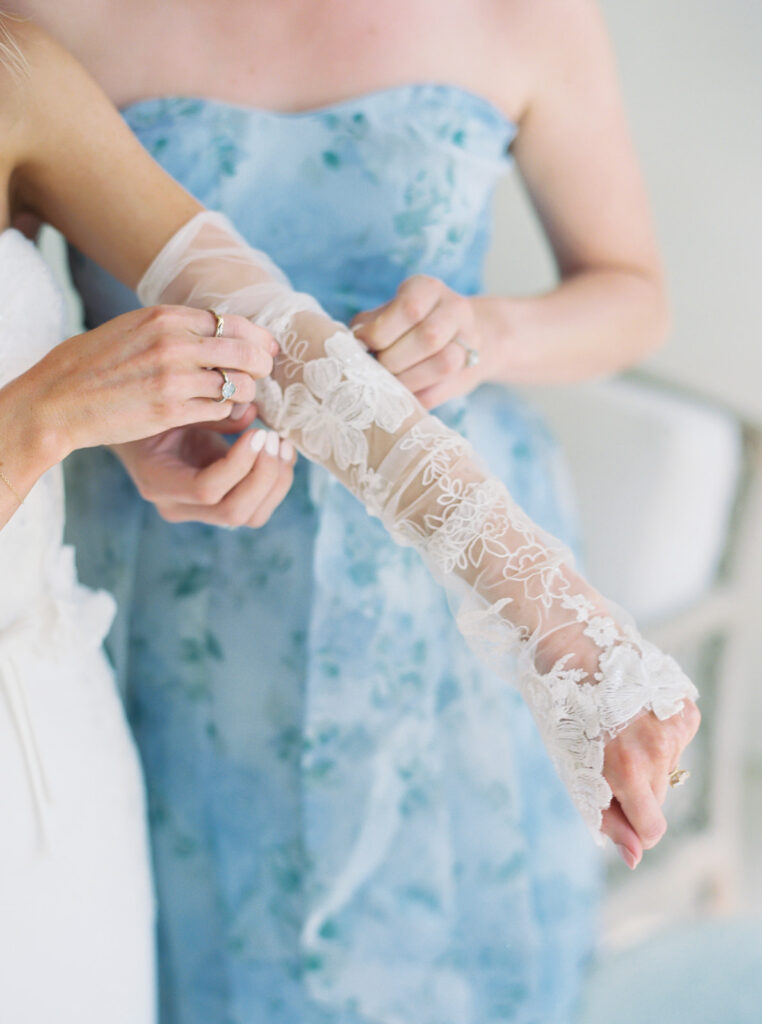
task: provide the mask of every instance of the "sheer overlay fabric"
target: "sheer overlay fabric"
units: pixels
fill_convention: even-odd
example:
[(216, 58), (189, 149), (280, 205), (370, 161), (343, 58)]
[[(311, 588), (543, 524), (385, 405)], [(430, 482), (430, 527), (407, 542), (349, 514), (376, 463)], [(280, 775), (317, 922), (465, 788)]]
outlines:
[(266, 255), (249, 247), (222, 215), (203, 211), (168, 241), (140, 282), (137, 293), (144, 304), (172, 303), (243, 315), (272, 332), (281, 348), (271, 377), (259, 383), (257, 397), (261, 418), (311, 459), (329, 470), (381, 520), (397, 543), (413, 546), (448, 593), (459, 629), (474, 651), (522, 694), (534, 716), (553, 763), (597, 841), (601, 842), (601, 815), (613, 796), (603, 775), (604, 745), (638, 716), (652, 711), (661, 721), (679, 712), (698, 693), (673, 659), (642, 638), (627, 614), (606, 601), (575, 570), (572, 555), (562, 544), (532, 523), (499, 480), (489, 474), (464, 439), (426, 411), (409, 392), (366, 351), (348, 328), (330, 319), (311, 296), (295, 292)]

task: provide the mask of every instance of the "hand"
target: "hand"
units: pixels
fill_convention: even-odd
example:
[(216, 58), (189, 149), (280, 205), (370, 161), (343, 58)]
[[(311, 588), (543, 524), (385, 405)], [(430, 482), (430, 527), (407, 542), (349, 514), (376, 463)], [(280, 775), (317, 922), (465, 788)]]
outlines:
[(639, 717), (605, 747), (604, 775), (615, 796), (611, 805), (603, 814), (602, 832), (610, 837), (627, 865), (633, 870), (640, 861), (644, 850), (654, 847), (666, 833), (667, 825), (661, 809), (669, 787), (669, 775), (677, 767), (683, 750), (696, 734), (700, 721), (700, 714), (694, 701), (687, 700), (683, 711), (662, 722), (651, 713)]
[(215, 320), (209, 312), (181, 307), (158, 307), (126, 313), (89, 332), (71, 338), (55, 348), (19, 382), (43, 420), (48, 434), (55, 435), (59, 459), (76, 448), (126, 442), (159, 433), (167, 429), (201, 421), (221, 420), (229, 416), (234, 405), (229, 401), (219, 402), (223, 380), (219, 371), (210, 367), (223, 367), (234, 385), (236, 402), (249, 403), (255, 398), (255, 379), (270, 374), (277, 345), (271, 335), (240, 316), (225, 315), (223, 337), (214, 338)]
[[(377, 357), (379, 362), (411, 390), (426, 408), (433, 408), (454, 397), (468, 393), (489, 377), (488, 353), (478, 324), (474, 302), (454, 292), (437, 279), (418, 274), (403, 282), (393, 300), (373, 310), (359, 314), (352, 322), (354, 333)], [(467, 366), (468, 353), (464, 345), (478, 354), (478, 365)]]
[(245, 428), (256, 417), (256, 409), (251, 406), (244, 416), (218, 425), (197, 425), (173, 429), (155, 437), (115, 447), (143, 498), (155, 504), (161, 516), (171, 522), (197, 521), (219, 526), (236, 527), (241, 526), (260, 527), (264, 525), (291, 488), (296, 453), (290, 442), (280, 440), (277, 434), (264, 430), (244, 432), (231, 446), (219, 435), (224, 431), (236, 432)]

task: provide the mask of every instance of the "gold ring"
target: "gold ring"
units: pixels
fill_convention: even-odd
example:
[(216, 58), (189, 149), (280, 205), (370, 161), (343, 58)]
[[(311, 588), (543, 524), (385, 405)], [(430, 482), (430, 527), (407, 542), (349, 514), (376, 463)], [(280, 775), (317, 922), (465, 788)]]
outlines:
[(211, 309), (206, 310), (215, 318), (215, 329), (214, 338), (219, 338), (222, 336), (224, 328), (224, 318), (220, 316), (215, 310)]
[(690, 778), (690, 771), (676, 767), (673, 771), (669, 773), (669, 785), (674, 788), (683, 784)]
[(221, 374), (223, 381), (221, 388), (221, 397), (216, 401), (219, 403), (232, 399), (236, 391), (236, 386), (230, 378), (225, 370), (221, 368), (216, 367), (212, 369)]

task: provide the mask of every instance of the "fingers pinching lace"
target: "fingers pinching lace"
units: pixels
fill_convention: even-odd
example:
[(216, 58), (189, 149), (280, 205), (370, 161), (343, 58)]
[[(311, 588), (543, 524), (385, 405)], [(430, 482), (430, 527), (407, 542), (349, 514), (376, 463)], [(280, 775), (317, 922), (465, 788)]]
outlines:
[(377, 310), (359, 315), (354, 322), (355, 335), (377, 354), (378, 361), (420, 399), (427, 408), (473, 389), (480, 380), (474, 372), (481, 359), (475, 311), (470, 299), (451, 290), (442, 281), (418, 274), (402, 283), (395, 299)]
[(170, 522), (196, 521), (232, 529), (244, 526), (258, 527), (264, 524), (287, 492), (292, 481), (293, 451), (286, 447), (275, 432), (264, 430), (243, 432), (229, 448), (216, 437), (216, 456), (208, 465), (185, 474), (185, 485), (182, 490), (175, 488), (172, 494), (164, 496), (156, 503), (160, 514)]

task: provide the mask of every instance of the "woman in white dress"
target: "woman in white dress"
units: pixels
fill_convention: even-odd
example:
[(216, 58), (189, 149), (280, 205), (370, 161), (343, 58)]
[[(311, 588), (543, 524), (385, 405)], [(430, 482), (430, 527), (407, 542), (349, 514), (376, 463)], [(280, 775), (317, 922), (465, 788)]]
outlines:
[[(0, 566), (0, 676), (5, 704), (0, 712), (0, 954), (2, 1018), (20, 1024), (150, 1021), (152, 1012), (151, 912), (139, 774), (100, 643), (109, 621), (111, 601), (77, 586), (70, 553), (61, 546), (62, 508), (57, 462), (76, 446), (114, 443), (229, 414), (228, 382), (243, 403), (254, 399), (253, 378), (274, 374), (262, 392), (265, 416), (290, 442), (262, 432), (241, 436), (226, 457), (195, 468), (189, 486), (220, 498), (221, 514), (261, 523), (288, 487), (294, 442), (359, 495), (401, 542), (415, 545), (439, 577), (452, 577), (466, 603), (458, 625), (477, 648), (482, 640), (499, 659), (518, 651), (522, 688), (563, 777), (592, 829), (641, 850), (657, 843), (666, 826), (660, 810), (670, 773), (698, 724), (694, 690), (672, 662), (644, 643), (574, 572), (563, 550), (522, 516), (501, 484), (485, 475), (462, 440), (433, 418), (310, 299), (293, 293), (277, 271), (161, 172), (121, 123), (113, 108), (75, 62), (31, 25), (13, 28), (27, 64), (18, 74), (2, 69), (2, 226), (24, 213), (44, 218), (144, 297), (224, 308), (225, 317), (173, 308), (131, 314), (52, 349), (60, 332), (60, 303), (41, 260), (28, 242), (7, 226), (0, 239), (0, 409)], [(284, 350), (274, 365), (272, 337), (235, 312), (268, 324)], [(329, 908), (330, 898), (307, 921), (305, 943)], [(238, 431), (254, 418), (251, 408), (233, 423)]]
[[(4, 141), (0, 158), (0, 734), (0, 1020), (7, 1023), (148, 1024), (154, 1019), (153, 910), (140, 770), (110, 668), (100, 648), (113, 614), (113, 599), (77, 584), (72, 550), (63, 545), (63, 492), (59, 461), (74, 447), (129, 440), (199, 420), (220, 420), (230, 415), (232, 402), (220, 401), (222, 376), (210, 367), (222, 365), (243, 401), (253, 398), (254, 378), (271, 370), (273, 342), (269, 335), (240, 317), (226, 317), (224, 337), (215, 338), (215, 320), (209, 312), (180, 309), (134, 312), (62, 344), (64, 303), (35, 246), (10, 225), (15, 214), (29, 208), (54, 219), (63, 205), (87, 235), (97, 219), (109, 219), (98, 203), (100, 178), (88, 181), (86, 160), (75, 170), (44, 131), (75, 97), (55, 103), (51, 82), (77, 87), (63, 54), (23, 29), (29, 63), (21, 62), (8, 36), (0, 50), (0, 133)], [(290, 481), (292, 455), (253, 451), (249, 435), (231, 449), (225, 472), (210, 480), (200, 468), (199, 485), (232, 488), (244, 478), (263, 500), (273, 502)], [(165, 217), (174, 207), (179, 224), (196, 205), (169, 183)], [(161, 242), (144, 223), (136, 226), (152, 252)], [(26, 159), (39, 161), (32, 174), (15, 172)], [(36, 173), (39, 202), (26, 203)], [(38, 73), (43, 56), (51, 73), (48, 81)], [(97, 133), (97, 102), (92, 111)]]

